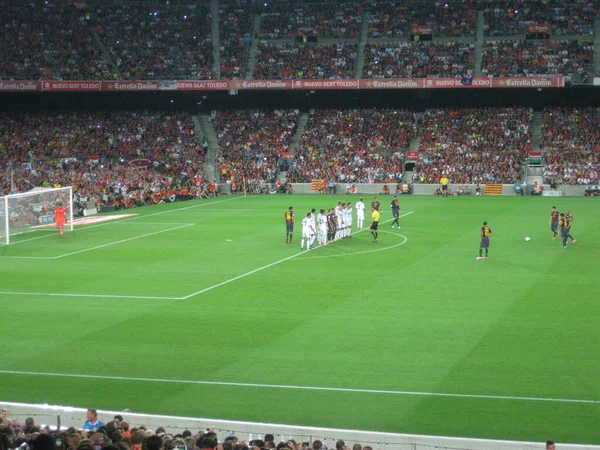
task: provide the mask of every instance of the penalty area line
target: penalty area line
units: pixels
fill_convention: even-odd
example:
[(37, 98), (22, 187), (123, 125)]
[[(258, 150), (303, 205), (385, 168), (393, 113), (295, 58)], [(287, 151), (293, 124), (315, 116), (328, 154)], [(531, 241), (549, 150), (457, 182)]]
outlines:
[[(154, 213), (138, 215), (139, 216), (116, 220), (112, 220), (93, 225), (83, 225), (78, 228), (78, 231), (82, 231), (114, 224), (122, 224), (134, 220), (138, 220), (159, 215), (167, 214), (196, 208), (209, 206), (215, 204), (236, 200), (243, 197), (235, 197), (222, 200), (208, 202), (180, 208), (171, 209), (164, 211)], [(42, 239), (56, 235), (56, 233), (50, 233), (42, 236), (11, 242), (11, 246), (18, 244), (35, 240)], [(43, 230), (35, 230), (39, 232)]]
[(53, 257), (52, 259), (57, 259), (82, 253), (111, 246), (126, 242), (167, 232), (189, 227), (195, 224), (188, 224), (184, 225), (167, 229), (141, 235), (136, 236), (129, 238), (89, 248)]
[(248, 388), (277, 389), (311, 391), (338, 392), (362, 394), (376, 394), (389, 395), (464, 398), (487, 400), (491, 400), (562, 403), (587, 404), (600, 405), (600, 400), (534, 397), (524, 396), (513, 396), (433, 392), (389, 390), (327, 387), (314, 386), (289, 385), (231, 382), (151, 378), (139, 377), (106, 376), (100, 375), (58, 373), (48, 372), (35, 372), (8, 370), (0, 370), (0, 374), (27, 376), (41, 376), (52, 377), (118, 381), (180, 384), (237, 387)]

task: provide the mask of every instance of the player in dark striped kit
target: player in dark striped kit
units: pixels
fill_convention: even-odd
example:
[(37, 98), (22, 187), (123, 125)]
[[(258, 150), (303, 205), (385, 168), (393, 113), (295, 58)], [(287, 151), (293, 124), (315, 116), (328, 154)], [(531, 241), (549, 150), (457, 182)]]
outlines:
[[(490, 242), (490, 238), (492, 235), (492, 230), (488, 226), (485, 220), (482, 227), (480, 231), (480, 236), (481, 238), (479, 252), (479, 257), (476, 258), (477, 260), (488, 259), (488, 255)], [(482, 256), (484, 249), (485, 251), (485, 257)]]
[(559, 213), (556, 207), (557, 206), (553, 206), (551, 212), (550, 220), (549, 223), (551, 227), (551, 231), (553, 232), (553, 236), (552, 239), (556, 239), (558, 235), (559, 219)]

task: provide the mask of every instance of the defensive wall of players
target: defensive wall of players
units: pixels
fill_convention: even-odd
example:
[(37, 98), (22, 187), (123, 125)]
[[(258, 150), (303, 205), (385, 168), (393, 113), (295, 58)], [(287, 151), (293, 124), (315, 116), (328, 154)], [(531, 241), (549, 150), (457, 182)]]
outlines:
[[(429, 450), (436, 448), (491, 450), (540, 450), (543, 444), (530, 442), (475, 439), (373, 432), (365, 431), (307, 427), (261, 423), (217, 420), (206, 418), (188, 418), (171, 416), (138, 414), (120, 411), (102, 411), (98, 410), (98, 419), (105, 423), (111, 422), (113, 417), (118, 414), (133, 427), (145, 426), (150, 431), (162, 426), (167, 432), (180, 433), (185, 430), (196, 430), (213, 429), (217, 436), (226, 436), (233, 432), (239, 439), (247, 442), (254, 439), (261, 439), (267, 433), (273, 434), (276, 442), (294, 439), (298, 442), (320, 440), (329, 448), (336, 448), (336, 441), (341, 439), (348, 443), (360, 443), (377, 449), (404, 450)], [(33, 417), (36, 424), (55, 426), (80, 428), (87, 410), (82, 408), (16, 403), (0, 402), (0, 407), (8, 409), (14, 417)], [(600, 446), (560, 443), (561, 450), (600, 450)]]

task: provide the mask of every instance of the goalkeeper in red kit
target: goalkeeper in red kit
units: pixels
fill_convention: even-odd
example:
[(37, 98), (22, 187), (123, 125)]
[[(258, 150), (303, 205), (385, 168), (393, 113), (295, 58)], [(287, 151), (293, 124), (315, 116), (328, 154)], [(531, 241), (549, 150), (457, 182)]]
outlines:
[(65, 219), (66, 209), (61, 205), (63, 204), (59, 202), (56, 207), (54, 213), (55, 211), (55, 224), (59, 231), (59, 236), (63, 236), (64, 231)]

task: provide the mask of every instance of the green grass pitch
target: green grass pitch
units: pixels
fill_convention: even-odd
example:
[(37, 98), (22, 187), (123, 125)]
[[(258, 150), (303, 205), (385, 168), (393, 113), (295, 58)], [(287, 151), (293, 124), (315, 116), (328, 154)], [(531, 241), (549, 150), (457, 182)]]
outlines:
[[(162, 414), (409, 433), (503, 439), (600, 444), (600, 325), (599, 275), (600, 271), (600, 203), (594, 198), (401, 197), (401, 230), (390, 228), (389, 197), (383, 197), (382, 234), (375, 244), (367, 231), (324, 248), (300, 253), (300, 221), (309, 208), (329, 208), (348, 196), (262, 196), (213, 199), (142, 208), (133, 219), (115, 221), (99, 226), (82, 226), (60, 239), (53, 230), (16, 236), (14, 245), (0, 247), (1, 331), (0, 400), (45, 403)], [(563, 250), (559, 240), (552, 241), (548, 221), (552, 205), (573, 211), (576, 243)], [(479, 230), (485, 219), (493, 230), (489, 261), (477, 261)], [(290, 204), (296, 209), (296, 232), (293, 245), (285, 244), (284, 212)], [(90, 375), (95, 378), (69, 377), (65, 374)]]

